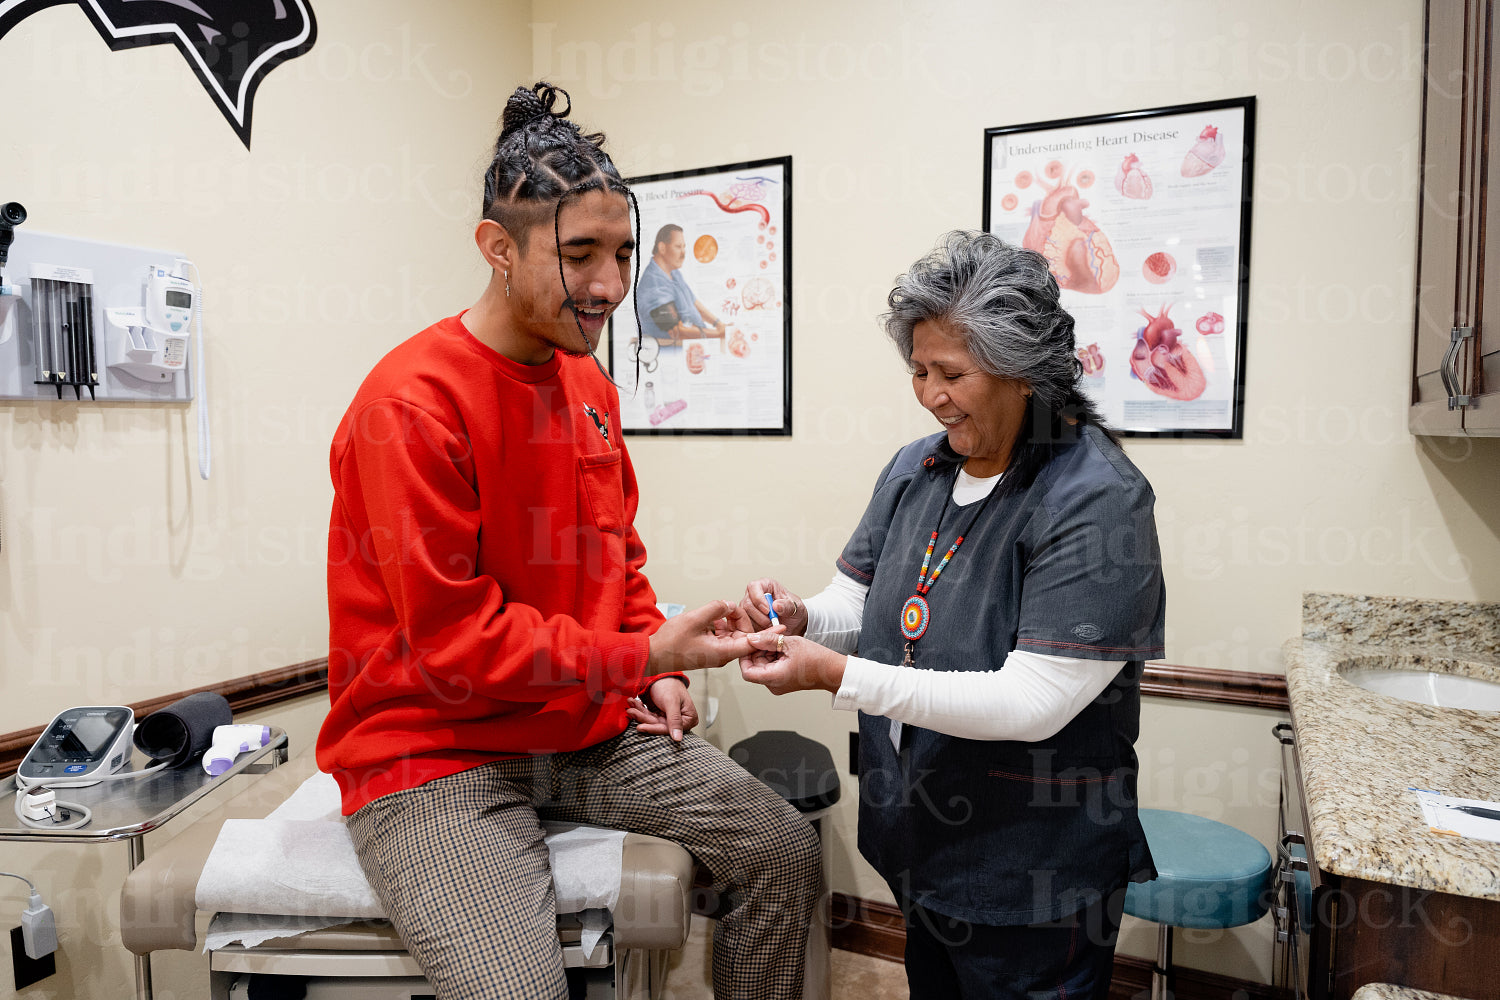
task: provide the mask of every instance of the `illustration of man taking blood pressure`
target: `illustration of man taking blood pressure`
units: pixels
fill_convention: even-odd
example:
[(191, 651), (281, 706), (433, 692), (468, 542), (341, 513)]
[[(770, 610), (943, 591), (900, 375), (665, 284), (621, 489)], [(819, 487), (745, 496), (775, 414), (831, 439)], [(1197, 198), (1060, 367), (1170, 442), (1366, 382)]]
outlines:
[(635, 294), (637, 314), (643, 333), (676, 343), (689, 339), (724, 338), (726, 325), (698, 299), (680, 271), (686, 257), (686, 242), (682, 226), (667, 223), (657, 232), (654, 242), (651, 261), (641, 273)]

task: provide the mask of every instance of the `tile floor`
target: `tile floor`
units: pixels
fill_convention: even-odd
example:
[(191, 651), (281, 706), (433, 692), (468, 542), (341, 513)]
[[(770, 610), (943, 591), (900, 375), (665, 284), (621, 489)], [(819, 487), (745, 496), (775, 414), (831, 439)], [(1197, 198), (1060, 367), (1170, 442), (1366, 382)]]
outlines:
[[(835, 949), (832, 953), (831, 970), (831, 1000), (907, 1000), (909, 995), (903, 966), (898, 963)], [(665, 1000), (710, 1000), (712, 993), (709, 970), (711, 959), (711, 921), (699, 916), (694, 916), (688, 941), (676, 957), (667, 978)]]

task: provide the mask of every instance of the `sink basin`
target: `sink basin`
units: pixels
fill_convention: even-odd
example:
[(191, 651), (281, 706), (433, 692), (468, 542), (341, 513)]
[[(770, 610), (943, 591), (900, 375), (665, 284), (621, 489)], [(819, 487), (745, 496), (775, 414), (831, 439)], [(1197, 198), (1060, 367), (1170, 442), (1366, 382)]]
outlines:
[(1338, 671), (1345, 680), (1368, 691), (1434, 707), (1457, 708), (1500, 713), (1500, 684), (1454, 673), (1417, 670), (1397, 670), (1360, 667), (1350, 667)]

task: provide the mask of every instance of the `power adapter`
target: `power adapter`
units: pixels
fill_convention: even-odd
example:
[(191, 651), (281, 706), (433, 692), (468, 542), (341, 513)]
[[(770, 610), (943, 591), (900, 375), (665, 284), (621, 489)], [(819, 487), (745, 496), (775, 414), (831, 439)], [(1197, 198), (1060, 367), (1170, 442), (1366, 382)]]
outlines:
[(40, 959), (55, 952), (59, 947), (54, 914), (37, 893), (32, 891), (28, 907), (22, 913), (22, 930), (25, 953), (33, 960)]

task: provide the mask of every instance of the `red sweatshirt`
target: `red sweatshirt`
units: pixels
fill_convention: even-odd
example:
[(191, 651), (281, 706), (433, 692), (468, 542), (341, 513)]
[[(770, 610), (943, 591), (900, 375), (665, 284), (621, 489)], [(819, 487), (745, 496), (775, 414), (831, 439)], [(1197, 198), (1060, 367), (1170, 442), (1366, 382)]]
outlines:
[[(329, 536), (330, 706), (317, 743), (317, 763), (339, 781), (346, 816), (376, 798), (506, 756), (580, 749), (620, 734), (627, 726), (626, 701), (647, 687), (648, 638), (663, 620), (641, 568), (647, 556), (633, 526), (638, 500), (635, 478), (617, 425), (618, 393), (590, 360), (557, 355), (538, 367), (516, 363), (478, 342), (455, 316), (442, 321), (395, 348), (369, 374), (340, 424), (330, 454), (335, 495)], [(601, 434), (589, 408), (610, 431)]]

